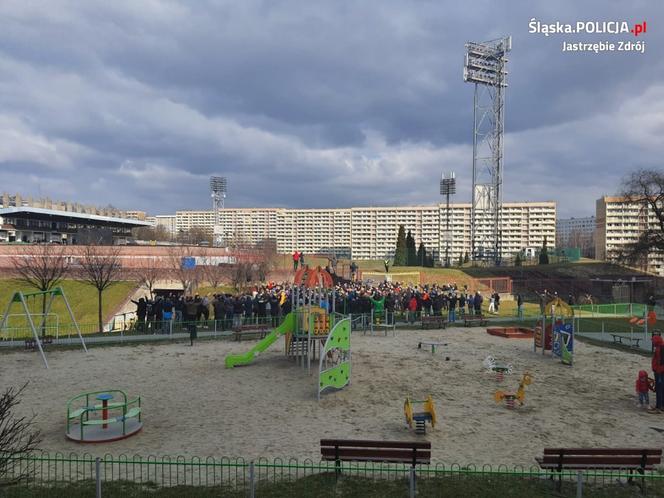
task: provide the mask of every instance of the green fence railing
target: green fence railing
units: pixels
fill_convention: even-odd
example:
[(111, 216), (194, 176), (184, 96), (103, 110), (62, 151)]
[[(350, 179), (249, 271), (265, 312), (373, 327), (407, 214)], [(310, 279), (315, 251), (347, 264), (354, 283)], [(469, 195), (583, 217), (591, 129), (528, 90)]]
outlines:
[[(514, 496), (580, 496), (584, 488), (593, 491), (604, 489), (610, 491), (610, 496), (633, 496), (634, 489), (626, 488), (629, 494), (620, 494), (628, 482), (637, 483), (644, 496), (661, 496), (664, 491), (664, 474), (647, 471), (642, 475), (618, 469), (610, 471), (557, 472), (545, 471), (536, 466), (434, 464), (419, 465), (413, 470), (409, 465), (366, 462), (342, 462), (338, 467), (335, 462), (274, 458), (259, 458), (251, 461), (240, 458), (200, 458), (112, 455), (97, 457), (87, 454), (43, 453), (39, 455), (16, 455), (0, 458), (0, 476), (13, 485), (0, 488), (10, 492), (26, 488), (48, 487), (54, 490), (49, 496), (57, 496), (56, 488), (71, 485), (97, 487), (111, 487), (118, 483), (130, 483), (137, 486), (148, 485), (152, 488), (194, 487), (200, 490), (214, 487), (216, 494), (207, 495), (197, 492), (195, 496), (218, 496), (220, 490), (241, 491), (250, 496), (261, 496), (263, 489), (270, 496), (308, 496), (337, 495), (340, 486), (357, 496), (364, 496), (363, 485), (374, 496), (415, 496), (415, 487), (419, 496), (440, 496), (442, 489), (450, 496), (500, 496), (517, 486), (527, 488), (526, 493)], [(337, 479), (340, 473), (345, 479)]]

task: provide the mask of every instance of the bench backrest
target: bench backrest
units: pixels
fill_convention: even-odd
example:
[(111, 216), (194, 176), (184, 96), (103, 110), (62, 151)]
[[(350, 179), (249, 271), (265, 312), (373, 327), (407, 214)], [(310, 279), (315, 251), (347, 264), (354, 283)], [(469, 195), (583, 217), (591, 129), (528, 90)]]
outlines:
[(414, 466), (418, 464), (429, 464), (431, 456), (431, 443), (416, 441), (388, 441), (354, 440), (324, 439), (320, 440), (321, 448), (321, 455), (324, 460), (347, 461), (377, 461), (399, 463), (408, 463)]
[(562, 469), (567, 467), (582, 466), (601, 468), (603, 466), (651, 469), (662, 462), (662, 449), (644, 448), (545, 448), (543, 458), (540, 463), (547, 465), (556, 465)]

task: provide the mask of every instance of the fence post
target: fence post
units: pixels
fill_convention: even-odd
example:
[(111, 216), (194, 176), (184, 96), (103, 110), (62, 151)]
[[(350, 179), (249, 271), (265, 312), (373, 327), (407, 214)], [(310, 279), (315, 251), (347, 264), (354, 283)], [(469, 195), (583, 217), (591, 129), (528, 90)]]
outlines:
[(99, 457), (96, 457), (95, 462), (95, 470), (96, 492), (96, 498), (101, 498), (102, 494), (101, 489), (101, 462)]
[(415, 498), (416, 494), (416, 479), (415, 468), (413, 465), (410, 469), (409, 476), (409, 497), (411, 498)]
[(577, 471), (577, 486), (576, 497), (578, 498), (582, 498), (583, 492), (583, 474), (581, 470)]
[(254, 461), (252, 460), (249, 465), (249, 481), (250, 479), (249, 488), (249, 497), (251, 498), (255, 498), (255, 472)]

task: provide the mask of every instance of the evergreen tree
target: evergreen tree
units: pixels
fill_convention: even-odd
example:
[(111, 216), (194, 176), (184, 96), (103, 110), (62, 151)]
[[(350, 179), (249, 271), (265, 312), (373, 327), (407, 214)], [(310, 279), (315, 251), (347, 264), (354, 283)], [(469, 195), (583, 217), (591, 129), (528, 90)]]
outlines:
[(400, 225), (399, 227), (394, 258), (393, 266), (406, 266), (407, 262), (407, 251), (405, 230), (403, 225)]
[(468, 263), (469, 261), (469, 254), (467, 251), (464, 256), (463, 263)]
[(459, 253), (459, 257), (458, 264), (459, 267), (462, 267), (464, 262), (464, 258), (462, 253)]
[(547, 246), (547, 238), (545, 235), (543, 242), (542, 250), (540, 251), (539, 258), (539, 264), (543, 265), (545, 264), (549, 264), (549, 260)]
[(416, 256), (417, 260), (417, 265), (425, 267), (426, 266), (428, 266), (428, 258), (425, 246), (423, 242), (420, 242), (419, 248), (418, 248)]
[(406, 264), (409, 266), (417, 266), (418, 264), (417, 254), (414, 237), (412, 235), (411, 231), (409, 230), (406, 237), (407, 262)]
[(518, 252), (515, 258), (514, 262), (514, 266), (522, 266), (522, 263), (521, 252)]

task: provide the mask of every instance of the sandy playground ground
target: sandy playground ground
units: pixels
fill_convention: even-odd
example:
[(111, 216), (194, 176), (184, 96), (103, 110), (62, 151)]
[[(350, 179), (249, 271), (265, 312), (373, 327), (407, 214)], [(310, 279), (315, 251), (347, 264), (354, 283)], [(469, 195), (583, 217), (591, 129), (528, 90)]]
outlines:
[[(226, 353), (247, 351), (254, 342), (200, 341), (192, 348), (187, 343), (93, 348), (86, 354), (79, 350), (48, 351), (50, 370), (45, 369), (36, 353), (0, 353), (0, 376), (3, 386), (29, 384), (20, 407), (22, 414), (36, 414), (36, 423), (44, 435), (42, 447), (45, 451), (154, 455), (309, 458), (318, 459), (320, 437), (410, 440), (424, 437), (432, 442), (434, 460), (441, 463), (531, 465), (544, 446), (638, 446), (661, 447), (664, 436), (649, 427), (664, 427), (664, 414), (647, 414), (635, 407), (634, 384), (638, 369), (649, 370), (650, 358), (577, 342), (573, 368), (532, 352), (532, 340), (500, 338), (488, 335), (483, 328), (418, 331), (401, 330), (395, 337), (352, 335), (353, 365), (352, 384), (342, 391), (325, 395), (319, 404), (316, 400), (317, 375), (309, 376), (284, 356), (282, 339), (251, 365), (228, 370), (223, 367)], [(125, 441), (83, 446), (67, 440), (63, 434), (66, 399), (82, 391), (116, 387), (142, 396), (145, 429)], [(406, 395), (422, 400), (428, 393), (434, 397), (440, 425), (419, 437), (404, 424), (403, 405)], [(492, 399), (496, 389), (515, 389), (524, 369), (534, 374), (534, 383), (527, 387), (526, 404), (512, 412)], [(512, 363), (516, 370), (500, 384), (482, 368), (482, 360), (490, 354), (500, 361)], [(418, 340), (439, 339), (448, 345), (435, 353), (417, 349)]]

